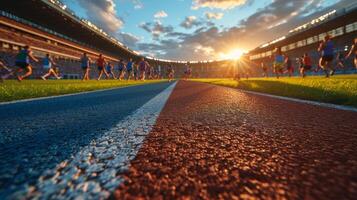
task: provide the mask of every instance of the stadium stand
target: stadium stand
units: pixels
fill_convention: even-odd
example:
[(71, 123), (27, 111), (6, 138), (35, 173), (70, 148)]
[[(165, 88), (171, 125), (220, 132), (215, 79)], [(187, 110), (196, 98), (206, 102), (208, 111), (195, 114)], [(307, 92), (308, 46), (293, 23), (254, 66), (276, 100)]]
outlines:
[[(345, 55), (347, 54), (347, 50), (351, 47), (353, 41), (356, 36), (357, 26), (357, 1), (348, 7), (340, 10), (333, 10), (294, 29), (290, 30), (288, 34), (286, 35), (264, 44), (252, 50), (246, 55), (246, 59), (250, 61), (248, 64), (255, 67), (255, 72), (259, 72), (260, 63), (264, 62), (270, 67), (273, 65), (271, 57), (276, 47), (281, 47), (282, 51), (293, 60), (295, 60), (306, 52), (311, 56), (314, 66), (318, 65), (319, 54), (317, 50), (319, 44), (328, 33), (330, 35), (335, 46), (335, 55), (340, 52)], [(352, 57), (345, 62), (348, 69), (347, 70), (353, 69)]]

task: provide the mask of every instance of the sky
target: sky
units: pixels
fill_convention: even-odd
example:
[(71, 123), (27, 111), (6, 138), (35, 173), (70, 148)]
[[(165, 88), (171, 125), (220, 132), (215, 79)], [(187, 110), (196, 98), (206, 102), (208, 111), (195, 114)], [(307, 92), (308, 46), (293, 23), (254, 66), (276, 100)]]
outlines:
[(132, 49), (137, 51), (144, 55), (163, 59), (192, 61), (197, 60), (212, 60), (229, 58), (250, 50), (264, 43), (285, 35), (293, 28), (334, 9), (339, 9), (347, 6), (355, 0), (62, 0), (62, 2), (78, 16), (87, 19)]

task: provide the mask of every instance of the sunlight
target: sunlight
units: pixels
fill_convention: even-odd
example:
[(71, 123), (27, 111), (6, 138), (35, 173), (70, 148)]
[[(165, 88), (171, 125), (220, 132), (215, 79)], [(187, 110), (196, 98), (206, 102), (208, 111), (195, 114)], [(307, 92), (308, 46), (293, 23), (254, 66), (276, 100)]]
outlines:
[(236, 60), (240, 59), (240, 58), (245, 52), (244, 50), (240, 49), (233, 49), (233, 50), (227, 53), (221, 53), (219, 54), (219, 58), (223, 60)]

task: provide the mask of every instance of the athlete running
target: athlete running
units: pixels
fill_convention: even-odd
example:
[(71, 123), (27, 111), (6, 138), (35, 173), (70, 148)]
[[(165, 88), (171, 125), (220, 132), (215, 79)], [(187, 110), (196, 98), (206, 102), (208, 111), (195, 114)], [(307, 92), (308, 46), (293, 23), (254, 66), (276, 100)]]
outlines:
[[(17, 76), (18, 81), (21, 81), (32, 74), (32, 67), (30, 63), (30, 60), (33, 60), (34, 62), (38, 62), (38, 58), (37, 60), (32, 54), (32, 52), (30, 47), (26, 45), (24, 48), (25, 49), (20, 50), (16, 57), (15, 65), (19, 68), (14, 72), (15, 76)], [(26, 70), (26, 72), (25, 74), (21, 76), (17, 75), (18, 73), (24, 71), (22, 70)]]
[(126, 68), (127, 72), (127, 80), (130, 80), (133, 74), (133, 63), (132, 58), (130, 58), (128, 63), (127, 64)]
[(56, 64), (50, 56), (51, 55), (47, 54), (46, 55), (43, 59), (43, 67), (46, 71), (47, 69), (47, 73), (40, 77), (44, 80), (47, 80), (47, 76), (48, 77), (52, 75), (55, 77), (57, 78), (55, 79), (60, 79), (60, 78), (56, 72), (55, 73), (54, 65), (56, 65)]
[(106, 66), (106, 71), (109, 77), (110, 77), (110, 74), (114, 80), (115, 78), (116, 80), (116, 77), (114, 73), (113, 66), (109, 61)]
[(185, 75), (185, 80), (189, 79), (191, 76), (192, 70), (190, 65), (189, 64), (188, 62), (185, 66), (186, 66)]
[(334, 49), (333, 44), (329, 35), (326, 35), (324, 39), (324, 41), (322, 41), (318, 49), (318, 50), (321, 54), (321, 57), (319, 61), (319, 65), (321, 66), (324, 71), (326, 75), (326, 77), (332, 76), (334, 74), (335, 70), (334, 70), (332, 65), (334, 56)]
[(286, 73), (288, 73), (289, 77), (290, 77), (292, 76), (294, 72), (294, 68), (292, 64), (292, 62), (289, 56), (285, 56), (285, 60), (286, 70), (287, 68)]
[(277, 79), (279, 79), (279, 77), (282, 73), (283, 74), (284, 57), (284, 55), (283, 55), (280, 47), (279, 47), (275, 49), (274, 62), (274, 72), (276, 75)]
[(304, 67), (300, 68), (300, 73), (303, 78), (306, 77), (306, 72), (312, 69), (312, 65), (310, 55), (309, 57), (308, 53), (305, 53), (303, 57), (303, 66)]
[(105, 74), (107, 79), (109, 78), (109, 74), (107, 72), (105, 68), (106, 64), (105, 58), (104, 58), (102, 54), (99, 54), (99, 56), (97, 60), (97, 64), (98, 74), (99, 72), (98, 76), (98, 80), (97, 78), (98, 82), (100, 80), (102, 75), (103, 75), (103, 73)]
[(124, 78), (125, 72), (125, 64), (123, 60), (124, 59), (120, 59), (118, 64), (118, 68), (119, 72), (118, 77), (119, 80), (122, 80), (123, 76)]
[(345, 60), (345, 58), (343, 54), (343, 52), (339, 52), (337, 55), (337, 64), (336, 68), (338, 68), (344, 70), (345, 68), (344, 64)]
[(133, 68), (134, 80), (138, 80), (139, 73), (138, 64), (134, 62), (133, 63)]
[(354, 61), (354, 63), (356, 71), (357, 73), (357, 38), (355, 38), (354, 41), (354, 43), (351, 48), (349, 52), (346, 56), (346, 59), (350, 57), (353, 53), (355, 54)]
[(261, 61), (261, 68), (263, 72), (263, 77), (268, 77), (268, 68), (263, 61), (262, 63)]
[(81, 58), (81, 67), (83, 71), (83, 76), (82, 80), (85, 81), (83, 80), (88, 80), (90, 79), (89, 75), (90, 67), (91, 60), (87, 55), (87, 53), (83, 53), (83, 56)]
[(146, 61), (145, 60), (143, 57), (139, 63), (139, 67), (140, 77), (139, 79), (141, 80), (145, 80), (146, 71), (150, 66), (148, 62)]
[(168, 66), (167, 72), (168, 78), (168, 80), (170, 83), (173, 79), (174, 75), (174, 70), (172, 65), (171, 64)]

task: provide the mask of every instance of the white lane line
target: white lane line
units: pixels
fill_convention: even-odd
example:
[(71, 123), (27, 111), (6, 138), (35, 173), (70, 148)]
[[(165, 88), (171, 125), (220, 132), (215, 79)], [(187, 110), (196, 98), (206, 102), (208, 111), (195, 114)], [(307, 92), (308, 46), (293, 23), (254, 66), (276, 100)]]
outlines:
[[(43, 97), (39, 97), (24, 99), (17, 100), (5, 102), (0, 102), (0, 106), (2, 105), (6, 105), (19, 103), (35, 101), (50, 99), (55, 98), (65, 97), (78, 95), (87, 94), (98, 92), (110, 91), (113, 90), (125, 88), (137, 86), (142, 86), (147, 84), (136, 84), (134, 85), (126, 85), (128, 86), (110, 88), (97, 90), (87, 91), (73, 93), (67, 94), (56, 95)], [(160, 83), (162, 82), (157, 82)], [(162, 83), (164, 83), (163, 81)]]
[(44, 172), (35, 185), (26, 187), (25, 191), (20, 191), (14, 194), (11, 198), (18, 199), (72, 199), (76, 198), (81, 199), (106, 199), (119, 185), (123, 180), (120, 173), (128, 169), (132, 159), (134, 159), (145, 138), (156, 122), (157, 118), (177, 83), (175, 82), (159, 94), (153, 98), (132, 114), (121, 121), (114, 127), (98, 139), (96, 139), (87, 146), (83, 148), (71, 158), (62, 162), (55, 168)]
[(337, 105), (328, 103), (317, 102), (315, 101), (305, 100), (288, 97), (273, 95), (265, 93), (250, 91), (238, 89), (238, 91), (240, 91), (246, 93), (263, 96), (285, 100), (290, 101), (306, 104), (318, 106), (330, 108), (341, 110), (356, 112), (357, 112), (357, 108), (352, 107), (348, 106)]

